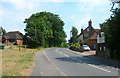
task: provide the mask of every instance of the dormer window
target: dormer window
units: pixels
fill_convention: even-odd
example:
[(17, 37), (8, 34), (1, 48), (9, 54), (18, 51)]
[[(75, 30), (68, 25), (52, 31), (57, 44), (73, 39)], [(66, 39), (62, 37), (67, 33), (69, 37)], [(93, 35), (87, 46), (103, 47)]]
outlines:
[(89, 32), (89, 28), (87, 28), (87, 32)]

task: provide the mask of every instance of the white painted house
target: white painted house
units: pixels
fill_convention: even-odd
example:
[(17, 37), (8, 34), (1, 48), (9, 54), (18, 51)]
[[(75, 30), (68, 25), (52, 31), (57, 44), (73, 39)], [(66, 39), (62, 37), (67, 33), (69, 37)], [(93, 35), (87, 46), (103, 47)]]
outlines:
[(105, 39), (104, 32), (100, 31), (102, 32), (98, 32), (97, 38), (97, 42), (96, 55), (104, 57), (109, 57), (110, 55), (109, 50), (106, 48), (105, 43)]
[(83, 34), (81, 33), (82, 34), (78, 35), (77, 39), (78, 43), (82, 42), (83, 40)]
[(100, 32), (97, 36), (97, 43), (105, 43), (105, 39), (104, 32)]

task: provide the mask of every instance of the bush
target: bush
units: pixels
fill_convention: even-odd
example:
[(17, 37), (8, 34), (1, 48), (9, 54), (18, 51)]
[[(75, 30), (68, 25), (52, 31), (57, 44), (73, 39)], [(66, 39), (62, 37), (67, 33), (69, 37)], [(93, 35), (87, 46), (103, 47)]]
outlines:
[(79, 43), (75, 43), (75, 44), (72, 43), (70, 47), (71, 50), (83, 52), (82, 51)]
[(79, 43), (75, 43), (75, 47), (78, 48), (80, 48), (80, 44)]
[(0, 45), (0, 49), (4, 49), (5, 46), (4, 45)]
[(63, 48), (68, 48), (70, 46), (66, 43), (62, 43), (61, 46)]

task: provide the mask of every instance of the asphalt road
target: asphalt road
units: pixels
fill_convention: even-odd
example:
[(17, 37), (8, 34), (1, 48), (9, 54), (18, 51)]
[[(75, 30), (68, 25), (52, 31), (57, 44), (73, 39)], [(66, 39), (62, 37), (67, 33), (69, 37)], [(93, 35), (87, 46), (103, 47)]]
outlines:
[(38, 52), (36, 57), (35, 58), (35, 66), (33, 68), (31, 74), (30, 72), (30, 76), (118, 76), (118, 68), (115, 67), (111, 65), (106, 62), (101, 61), (96, 59), (89, 58), (84, 55), (81, 55), (75, 54), (71, 52), (65, 48), (52, 48), (48, 49), (44, 50), (46, 51)]

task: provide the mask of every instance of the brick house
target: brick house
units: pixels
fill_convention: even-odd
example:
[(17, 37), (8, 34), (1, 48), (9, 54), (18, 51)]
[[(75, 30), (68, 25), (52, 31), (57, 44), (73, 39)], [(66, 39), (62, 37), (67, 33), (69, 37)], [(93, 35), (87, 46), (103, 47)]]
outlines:
[(84, 40), (87, 40), (86, 44), (92, 49), (96, 49), (97, 39), (97, 32), (101, 29), (94, 29), (92, 26), (92, 22), (90, 18), (90, 21), (88, 23), (88, 27), (84, 29), (86, 30), (81, 29), (81, 31), (80, 35), (78, 35), (77, 39), (79, 44), (80, 43)]
[(13, 32), (9, 32), (5, 34), (2, 38), (2, 42), (3, 44), (8, 46), (11, 45), (22, 45), (23, 43), (23, 39), (22, 41), (23, 34), (21, 32), (17, 31), (11, 31)]

